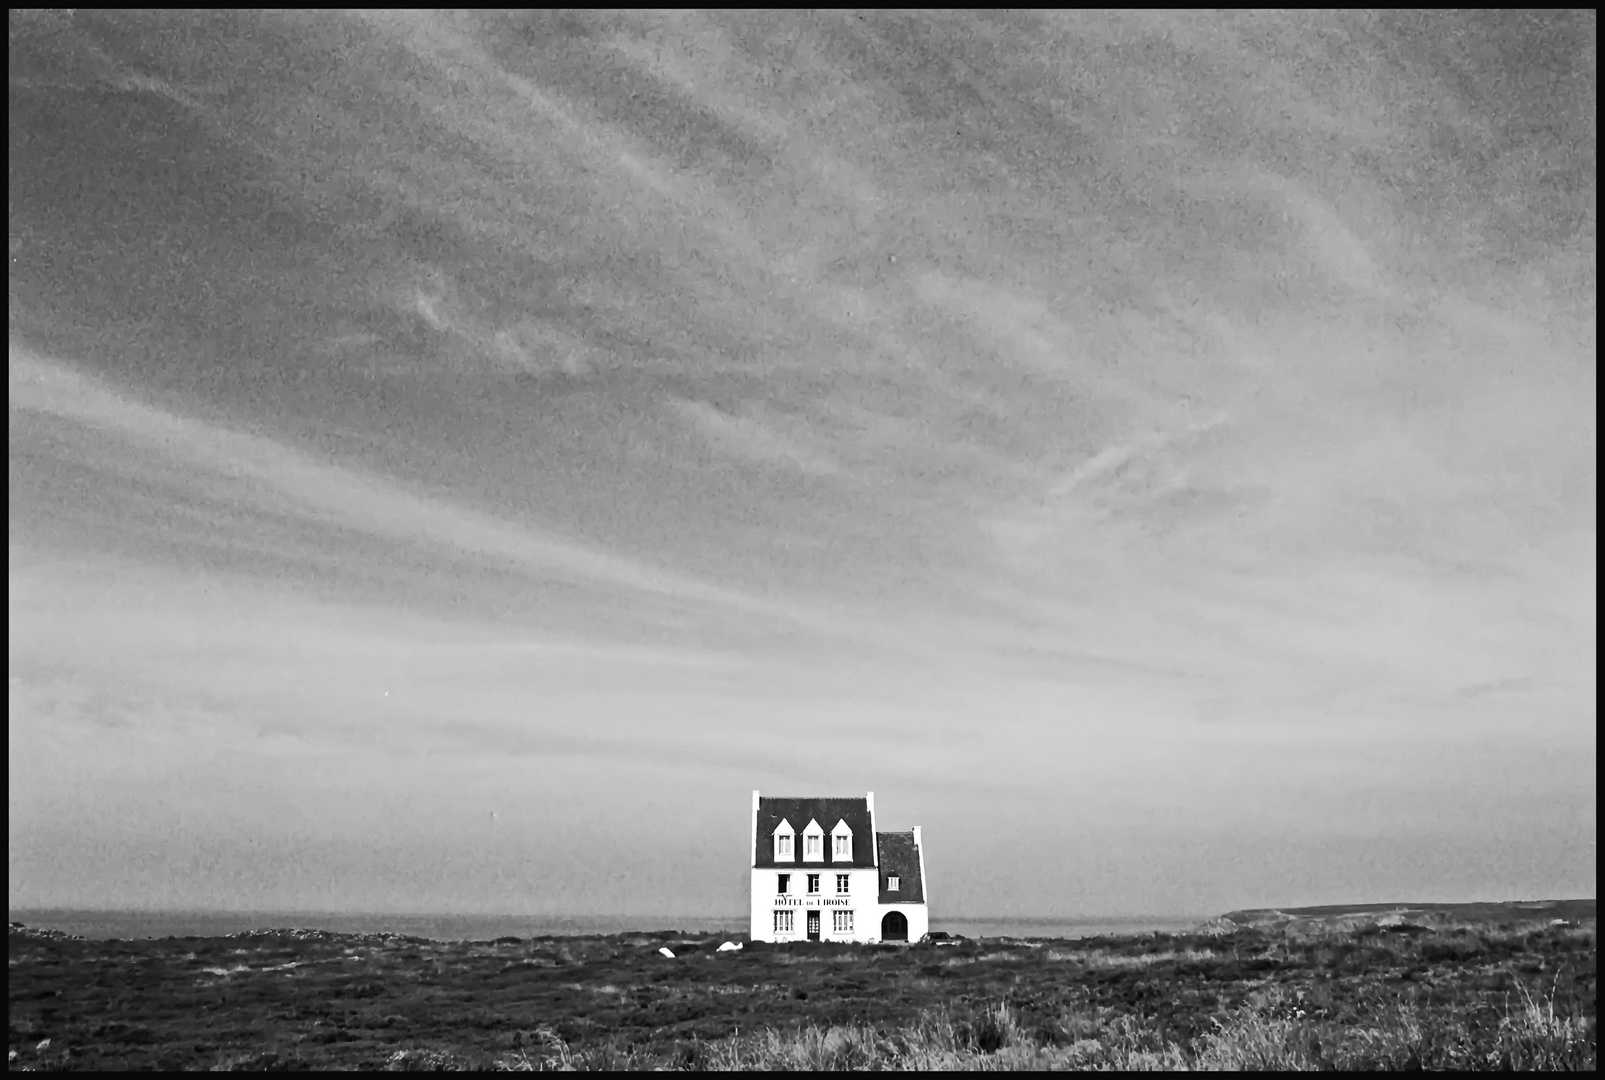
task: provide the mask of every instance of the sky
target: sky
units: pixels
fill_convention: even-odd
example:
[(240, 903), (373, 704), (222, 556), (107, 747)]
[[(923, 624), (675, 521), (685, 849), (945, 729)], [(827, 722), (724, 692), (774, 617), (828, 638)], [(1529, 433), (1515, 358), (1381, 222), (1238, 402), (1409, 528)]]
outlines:
[(881, 829), (923, 826), (933, 917), (1201, 915), (1267, 905), (1593, 896), (1596, 741), (1595, 17), (1593, 13), (145, 13), (62, 10), (10, 16), (9, 647), (9, 899), (17, 907), (725, 916), (745, 909), (751, 795), (875, 795)]

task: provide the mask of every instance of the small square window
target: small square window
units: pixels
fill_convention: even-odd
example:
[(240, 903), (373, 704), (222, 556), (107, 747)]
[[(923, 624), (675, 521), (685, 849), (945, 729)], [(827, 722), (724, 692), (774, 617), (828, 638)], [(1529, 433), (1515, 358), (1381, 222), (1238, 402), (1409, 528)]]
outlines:
[(888, 891), (900, 891), (900, 878), (897, 876), (888, 876), (887, 887)]
[(833, 931), (837, 933), (851, 933), (853, 929), (853, 912), (849, 910), (838, 910), (833, 912)]
[(793, 933), (793, 911), (786, 909), (776, 909), (774, 913), (774, 932), (779, 933)]
[(837, 895), (847, 895), (850, 891), (850, 875), (846, 874), (838, 874), (836, 877), (836, 891)]
[(820, 891), (820, 874), (807, 874), (807, 890), (809, 894), (818, 894)]
[(777, 877), (777, 894), (788, 894), (790, 890), (790, 874), (779, 874)]

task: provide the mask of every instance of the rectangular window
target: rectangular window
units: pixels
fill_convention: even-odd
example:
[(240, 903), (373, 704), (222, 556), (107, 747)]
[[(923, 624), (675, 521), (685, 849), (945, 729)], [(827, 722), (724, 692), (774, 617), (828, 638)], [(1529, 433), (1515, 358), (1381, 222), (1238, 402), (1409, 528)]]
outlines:
[(833, 914), (833, 930), (837, 933), (851, 933), (853, 929), (853, 912), (849, 910), (835, 910)]
[(818, 859), (820, 856), (820, 843), (821, 837), (817, 835), (807, 835), (805, 838), (805, 857), (812, 859)]
[(777, 894), (789, 894), (790, 874), (777, 874)]
[(837, 895), (847, 895), (850, 891), (850, 875), (846, 874), (838, 874), (836, 877), (836, 891)]
[(793, 933), (793, 910), (777, 909), (774, 913), (774, 933)]
[(807, 890), (809, 894), (817, 895), (820, 890), (820, 874), (807, 874)]
[(887, 886), (888, 891), (900, 891), (900, 880), (898, 876), (889, 876)]
[(851, 835), (837, 835), (833, 837), (834, 843), (833, 860), (851, 860)]
[(786, 834), (776, 835), (776, 854), (778, 858), (792, 858), (792, 837)]

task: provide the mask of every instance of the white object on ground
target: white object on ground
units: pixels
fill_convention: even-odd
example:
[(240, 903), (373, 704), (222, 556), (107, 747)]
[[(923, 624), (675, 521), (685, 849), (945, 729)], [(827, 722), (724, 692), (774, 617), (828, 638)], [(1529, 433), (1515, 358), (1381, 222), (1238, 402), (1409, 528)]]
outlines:
[(731, 951), (737, 951), (743, 949), (743, 944), (727, 941), (718, 946), (716, 951), (720, 952)]
[(670, 959), (675, 958), (675, 954), (667, 947), (661, 947), (659, 950), (660, 955)]

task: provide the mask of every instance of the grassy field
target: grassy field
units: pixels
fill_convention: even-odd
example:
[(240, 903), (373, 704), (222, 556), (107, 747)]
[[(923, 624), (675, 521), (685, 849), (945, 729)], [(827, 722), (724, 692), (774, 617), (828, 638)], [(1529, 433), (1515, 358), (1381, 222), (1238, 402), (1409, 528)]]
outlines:
[(1297, 929), (1217, 926), (1199, 933), (1056, 941), (994, 939), (908, 946), (748, 945), (739, 952), (716, 953), (720, 939), (665, 933), (457, 943), (291, 930), (203, 940), (83, 941), (14, 927), (10, 937), (10, 1063), (12, 1068), (299, 1069), (909, 1068), (932, 1069), (1100, 1068), (1589, 1069), (1596, 1064), (1596, 930), (1590, 902), (1587, 917), (1524, 922), (1321, 926), (1309, 917)]

